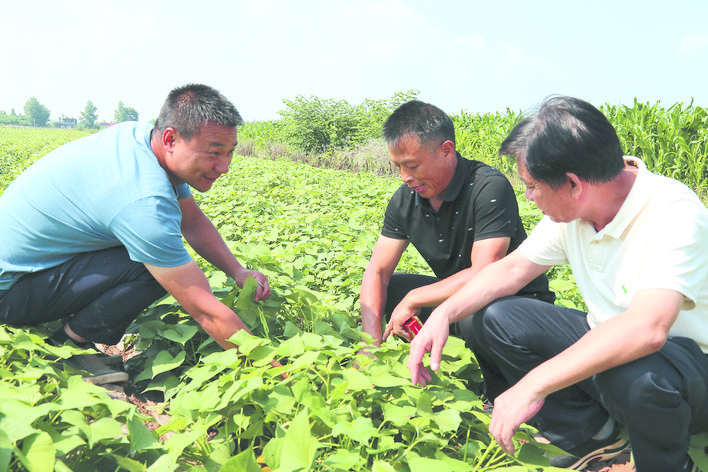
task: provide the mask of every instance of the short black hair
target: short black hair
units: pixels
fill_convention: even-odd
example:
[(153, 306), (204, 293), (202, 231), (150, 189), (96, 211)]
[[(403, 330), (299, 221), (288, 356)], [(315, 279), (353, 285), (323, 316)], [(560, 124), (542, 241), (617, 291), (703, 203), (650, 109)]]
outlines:
[(587, 102), (576, 98), (563, 96), (554, 96), (545, 100), (539, 109), (516, 125), (501, 145), (499, 154), (516, 157), (520, 165), (524, 165), (533, 178), (546, 183), (555, 189), (567, 181), (567, 173), (573, 173), (583, 180), (595, 183), (609, 181), (618, 175), (624, 167), (623, 152), (615, 129), (602, 112)]
[(188, 140), (200, 133), (201, 127), (207, 123), (211, 123), (231, 128), (237, 128), (243, 121), (236, 107), (218, 91), (206, 85), (200, 84), (188, 84), (174, 89), (170, 92), (161, 109), (154, 126), (156, 130), (164, 131), (167, 127), (175, 129), (184, 139)]
[(412, 135), (417, 136), (420, 143), (436, 140), (443, 142), (449, 140), (455, 144), (455, 129), (451, 118), (441, 109), (433, 105), (417, 100), (411, 100), (399, 106), (386, 120), (383, 127), (383, 137), (390, 148), (397, 148), (402, 137)]

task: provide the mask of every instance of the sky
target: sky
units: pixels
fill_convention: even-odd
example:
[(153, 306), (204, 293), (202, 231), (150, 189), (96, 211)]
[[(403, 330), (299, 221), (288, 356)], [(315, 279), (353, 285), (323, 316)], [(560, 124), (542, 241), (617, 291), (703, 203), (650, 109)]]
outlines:
[(0, 9), (0, 111), (22, 114), (25, 102), (33, 96), (50, 110), (52, 121), (64, 116), (78, 118), (90, 99), (97, 108), (99, 121), (111, 121), (119, 102), (138, 111), (141, 122), (153, 120), (170, 89), (189, 83), (205, 83), (218, 89), (234, 103), (246, 121), (278, 119), (286, 101), (300, 96), (344, 100), (355, 106), (367, 99), (386, 100), (399, 91), (417, 90), (419, 99), (435, 104), (450, 114), (526, 111), (551, 94), (573, 95), (595, 104), (632, 105), (635, 100), (669, 106), (679, 103), (708, 106), (708, 0), (562, 0), (219, 0), (29, 0), (1, 2)]

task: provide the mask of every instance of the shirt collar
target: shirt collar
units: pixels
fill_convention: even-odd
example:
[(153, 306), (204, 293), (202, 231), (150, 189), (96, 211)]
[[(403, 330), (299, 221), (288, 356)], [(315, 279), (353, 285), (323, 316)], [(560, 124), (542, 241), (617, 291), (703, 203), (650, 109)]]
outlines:
[(617, 214), (610, 223), (597, 234), (598, 237), (605, 235), (616, 239), (621, 237), (645, 203), (645, 197), (647, 190), (647, 175), (649, 172), (643, 162), (638, 158), (631, 156), (625, 156), (624, 159), (629, 166), (638, 168), (637, 176), (625, 200), (619, 210)]
[[(467, 165), (469, 161), (465, 159), (456, 150), (457, 163), (453, 177), (448, 186), (443, 202), (450, 202), (455, 200), (459, 195), (465, 183), (467, 172)], [(429, 203), (429, 199), (421, 197), (419, 194), (415, 194), (416, 202), (420, 204), (425, 201)]]

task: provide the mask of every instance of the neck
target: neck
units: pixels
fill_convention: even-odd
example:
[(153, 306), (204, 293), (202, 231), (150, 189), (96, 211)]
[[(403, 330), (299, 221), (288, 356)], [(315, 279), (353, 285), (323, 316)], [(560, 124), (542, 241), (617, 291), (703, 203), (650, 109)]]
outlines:
[(598, 232), (605, 228), (617, 215), (630, 192), (636, 179), (637, 174), (636, 169), (624, 168), (618, 176), (609, 182), (593, 186), (593, 191), (590, 197), (593, 204), (592, 210), (592, 215), (587, 219)]

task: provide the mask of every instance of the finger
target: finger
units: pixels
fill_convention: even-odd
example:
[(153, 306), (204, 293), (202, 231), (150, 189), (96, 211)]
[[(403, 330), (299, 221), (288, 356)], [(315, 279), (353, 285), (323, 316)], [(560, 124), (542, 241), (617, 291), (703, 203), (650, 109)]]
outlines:
[(502, 449), (508, 454), (513, 456), (515, 449), (513, 441), (513, 437), (514, 431), (512, 430), (506, 433), (502, 434), (502, 444), (501, 442)]
[(514, 428), (508, 429), (505, 426), (503, 421), (499, 420), (499, 417), (493, 413), (489, 428), (491, 434), (504, 452), (508, 454), (513, 455), (515, 449), (513, 441), (513, 437), (515, 430)]
[(394, 330), (394, 320), (392, 317), (387, 324), (384, 332), (382, 337), (382, 341), (385, 341)]
[(437, 371), (440, 367), (442, 357), (442, 353), (444, 346), (444, 341), (442, 344), (436, 341), (433, 341), (430, 357), (430, 366), (433, 371)]
[(267, 278), (262, 281), (258, 280), (257, 283), (258, 284), (256, 294), (255, 301), (259, 301), (267, 299), (271, 293)]
[(408, 362), (408, 367), (411, 374), (411, 380), (414, 385), (419, 384), (425, 386), (427, 381), (431, 380), (430, 374), (424, 366), (422, 360), (425, 353), (425, 348), (418, 343), (411, 343)]

